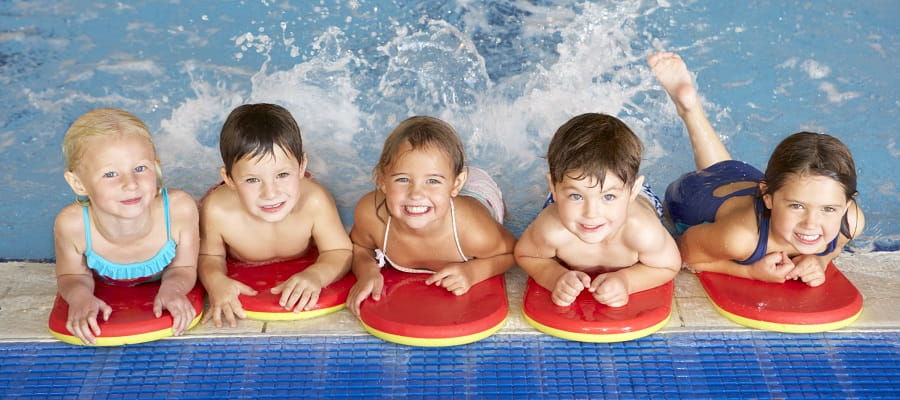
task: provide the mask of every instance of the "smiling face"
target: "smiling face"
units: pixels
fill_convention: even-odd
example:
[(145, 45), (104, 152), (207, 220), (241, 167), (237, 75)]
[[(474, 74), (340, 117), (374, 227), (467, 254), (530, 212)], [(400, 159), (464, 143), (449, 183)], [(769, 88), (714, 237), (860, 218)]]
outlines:
[[(567, 174), (562, 181), (556, 184), (551, 183), (551, 189), (556, 206), (560, 221), (565, 228), (585, 243), (595, 244), (602, 242), (619, 231), (626, 220), (629, 205), (638, 193), (634, 189), (639, 188), (643, 180), (641, 176), (630, 188), (620, 179), (611, 173), (607, 173), (604, 182), (600, 183), (594, 178), (586, 176), (580, 179), (574, 179)], [(581, 174), (575, 172), (570, 175), (577, 176)], [(550, 177), (548, 173), (548, 182)]]
[(77, 195), (88, 196), (93, 210), (123, 218), (134, 218), (148, 210), (158, 192), (158, 162), (152, 144), (147, 138), (135, 135), (109, 135), (92, 138), (84, 144), (89, 150), (72, 171), (66, 171), (65, 178)]
[(449, 210), (451, 198), (457, 195), (465, 181), (466, 172), (456, 175), (453, 171), (451, 160), (445, 152), (434, 146), (423, 147), (413, 150), (409, 142), (405, 142), (398, 147), (397, 155), (392, 163), (385, 168), (379, 179), (378, 186), (385, 195), (387, 207), (392, 217), (412, 229), (422, 229), (442, 220)]
[(256, 157), (246, 156), (238, 160), (232, 167), (230, 177), (222, 170), (223, 178), (228, 186), (236, 191), (246, 212), (252, 216), (268, 222), (278, 222), (287, 217), (297, 203), (300, 193), (300, 184), (306, 170), (306, 159), (305, 155), (299, 160), (279, 146), (274, 146), (272, 154), (261, 154)]
[(824, 176), (791, 174), (785, 181), (784, 185), (774, 193), (763, 196), (766, 207), (771, 210), (770, 234), (776, 241), (789, 244), (802, 254), (816, 254), (825, 250), (827, 246), (839, 233), (842, 219), (850, 204), (846, 197), (844, 188), (835, 180)]

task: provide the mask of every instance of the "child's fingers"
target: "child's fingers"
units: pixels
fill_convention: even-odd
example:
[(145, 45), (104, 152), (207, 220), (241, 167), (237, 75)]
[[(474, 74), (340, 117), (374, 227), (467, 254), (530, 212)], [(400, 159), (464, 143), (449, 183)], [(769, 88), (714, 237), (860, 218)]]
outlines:
[(289, 310), (293, 309), (293, 312), (297, 313), (301, 312), (308, 302), (310, 298), (310, 290), (295, 290), (291, 298), (292, 303), (289, 302)]
[(595, 277), (595, 278), (588, 286), (588, 290), (591, 292), (596, 292), (603, 282), (607, 279), (608, 275), (606, 274), (600, 274)]
[(237, 285), (240, 294), (246, 295), (253, 296), (257, 295), (258, 293), (256, 290), (249, 286), (241, 282), (235, 281)]
[(425, 280), (425, 283), (429, 285), (437, 283), (440, 287), (442, 281), (445, 277), (449, 276), (449, 272), (447, 272), (448, 268), (446, 268), (434, 273)]

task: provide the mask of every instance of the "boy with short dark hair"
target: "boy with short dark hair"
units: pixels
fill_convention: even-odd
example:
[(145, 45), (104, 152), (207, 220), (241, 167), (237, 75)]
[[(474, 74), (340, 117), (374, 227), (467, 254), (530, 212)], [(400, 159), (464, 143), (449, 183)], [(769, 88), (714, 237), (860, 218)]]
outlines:
[(559, 128), (549, 146), (547, 157), (550, 171), (547, 175), (551, 196), (546, 206), (522, 235), (515, 248), (515, 260), (538, 284), (552, 292), (552, 301), (561, 307), (571, 304), (583, 290), (588, 289), (598, 302), (613, 307), (626, 306), (630, 294), (656, 287), (673, 279), (681, 265), (680, 254), (674, 240), (661, 222), (662, 208), (658, 198), (643, 183), (645, 177), (638, 175), (643, 147), (636, 135), (621, 121), (609, 115), (589, 113), (574, 117)]

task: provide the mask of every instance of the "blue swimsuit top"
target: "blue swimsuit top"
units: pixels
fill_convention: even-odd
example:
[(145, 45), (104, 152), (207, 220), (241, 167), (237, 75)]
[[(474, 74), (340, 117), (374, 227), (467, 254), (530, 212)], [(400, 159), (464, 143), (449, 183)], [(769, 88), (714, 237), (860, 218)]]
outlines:
[(158, 252), (150, 259), (140, 262), (125, 264), (114, 263), (104, 258), (92, 250), (89, 212), (87, 206), (83, 206), (83, 212), (85, 228), (86, 248), (84, 254), (87, 266), (92, 269), (103, 279), (117, 281), (147, 281), (157, 277), (165, 267), (169, 265), (176, 255), (176, 242), (171, 238), (169, 207), (167, 191), (164, 187), (161, 191), (163, 202), (167, 235), (168, 240)]
[[(754, 187), (753, 190), (757, 192), (757, 196), (755, 199), (754, 207), (759, 221), (759, 238), (756, 249), (750, 257), (743, 261), (733, 260), (736, 264), (749, 265), (764, 257), (767, 253), (767, 245), (769, 225), (769, 217), (762, 215), (765, 205), (763, 199), (758, 194), (758, 189)], [(824, 252), (816, 254), (818, 256), (823, 256), (833, 251), (837, 245), (838, 236), (836, 236), (828, 245)], [(729, 198), (735, 196), (733, 193)], [(744, 193), (747, 195), (752, 193)]]

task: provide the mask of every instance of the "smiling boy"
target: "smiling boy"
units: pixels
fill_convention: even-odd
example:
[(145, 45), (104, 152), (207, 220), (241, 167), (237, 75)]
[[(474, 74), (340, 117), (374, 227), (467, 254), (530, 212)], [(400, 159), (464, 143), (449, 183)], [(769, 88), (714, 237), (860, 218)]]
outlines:
[(623, 122), (609, 115), (590, 113), (574, 117), (559, 128), (550, 143), (547, 156), (550, 170), (547, 176), (552, 199), (522, 235), (515, 248), (515, 260), (539, 285), (552, 292), (552, 301), (559, 306), (569, 306), (583, 290), (588, 289), (598, 302), (613, 307), (626, 306), (630, 294), (656, 287), (673, 279), (681, 265), (680, 254), (674, 240), (660, 221), (661, 205), (638, 174), (642, 151), (640, 140)]
[(235, 318), (247, 318), (238, 296), (257, 294), (252, 288), (227, 276), (226, 257), (252, 264), (262, 264), (302, 257), (315, 245), (319, 254), (315, 263), (269, 290), (274, 294), (281, 294), (280, 303), (285, 309), (300, 312), (314, 306), (323, 287), (335, 282), (349, 272), (352, 245), (339, 217), (334, 201), (327, 189), (312, 179), (306, 171), (307, 162), (298, 125), (286, 109), (273, 104), (251, 104), (238, 107), (229, 115), (221, 131), (220, 150), (225, 166), (219, 169), (224, 182), (210, 190), (201, 205), (199, 276), (209, 294), (210, 308), (204, 317), (204, 322), (212, 319), (217, 327), (221, 327), (223, 315), (231, 327), (237, 326)]

